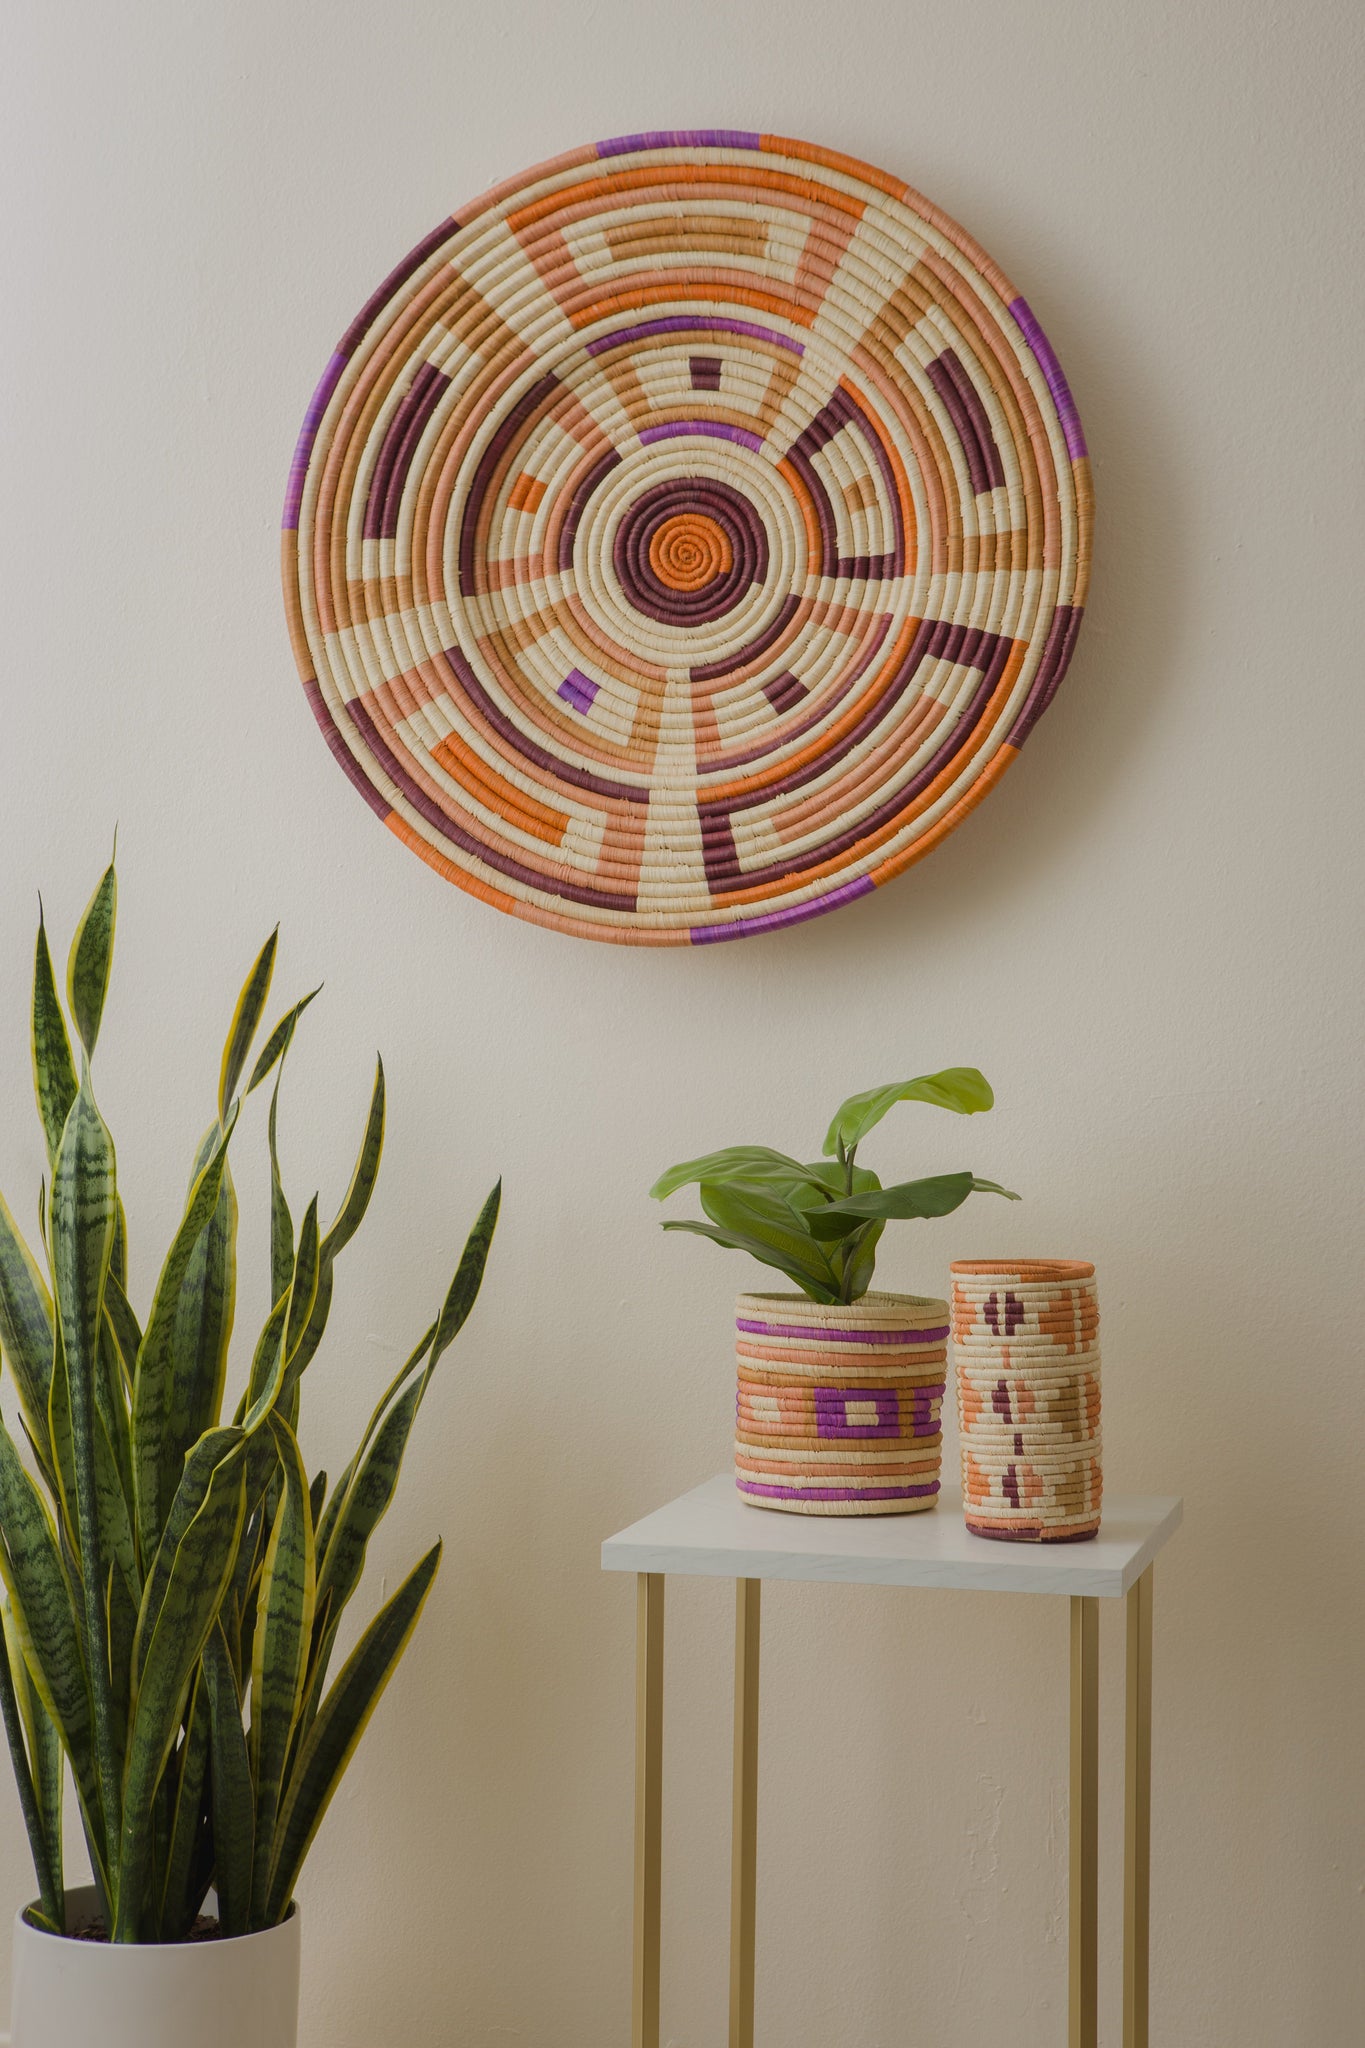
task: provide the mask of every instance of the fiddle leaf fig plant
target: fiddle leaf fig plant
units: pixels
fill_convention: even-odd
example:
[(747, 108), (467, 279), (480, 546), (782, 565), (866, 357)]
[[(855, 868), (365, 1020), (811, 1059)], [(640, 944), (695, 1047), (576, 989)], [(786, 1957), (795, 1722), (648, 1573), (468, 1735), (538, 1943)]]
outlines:
[[(477, 1296), (499, 1211), (500, 1184), (488, 1195), (439, 1311), (378, 1401), (355, 1454), (337, 1481), (306, 1471), (299, 1436), (303, 1383), (327, 1332), (337, 1260), (365, 1218), (384, 1145), (385, 1081), (380, 1061), (354, 1172), (336, 1216), (324, 1226), (315, 1194), (296, 1229), (278, 1168), (277, 1127), (281, 1074), (310, 993), (287, 1009), (250, 1063), (272, 982), (277, 940), (272, 933), (248, 974), (225, 1040), (215, 1112), (195, 1151), (186, 1201), (144, 1316), (129, 1299), (128, 1238), (113, 1141), (97, 1106), (90, 1072), (110, 977), (118, 891), (112, 862), (95, 891), (71, 946), (64, 1015), (40, 911), (32, 1003), (32, 1070), (51, 1177), (38, 1202), (41, 1265), (0, 1197), (0, 1345), (23, 1447), (0, 1419), (0, 1707), (38, 1883), (35, 1925), (65, 1933), (61, 1804), (66, 1759), (108, 1936), (119, 1943), (178, 1942), (188, 1937), (212, 1884), (225, 1936), (269, 1928), (288, 1915), (300, 1869), (353, 1752), (416, 1624), (441, 1559), (438, 1541), (383, 1603), (336, 1674), (330, 1672), (342, 1620), (360, 1581), (371, 1536), (392, 1502), (411, 1429), (438, 1363), (464, 1325)], [(230, 1422), (223, 1419), (237, 1281), (237, 1198), (228, 1156), (248, 1098), (274, 1075), (266, 1126), (270, 1220), (270, 1303)]]
[(960, 1067), (864, 1091), (847, 1099), (835, 1114), (825, 1137), (822, 1160), (806, 1162), (763, 1146), (745, 1145), (723, 1149), (673, 1166), (650, 1188), (651, 1197), (662, 1200), (683, 1186), (695, 1183), (708, 1221), (669, 1219), (662, 1228), (701, 1235), (726, 1248), (740, 1250), (787, 1275), (812, 1301), (849, 1304), (866, 1294), (874, 1273), (877, 1245), (888, 1220), (943, 1216), (956, 1209), (975, 1191), (1019, 1199), (1012, 1191), (965, 1171), (883, 1186), (876, 1173), (857, 1162), (858, 1149), (864, 1138), (898, 1102), (918, 1101), (966, 1115), (991, 1109), (995, 1098), (989, 1084), (976, 1068)]

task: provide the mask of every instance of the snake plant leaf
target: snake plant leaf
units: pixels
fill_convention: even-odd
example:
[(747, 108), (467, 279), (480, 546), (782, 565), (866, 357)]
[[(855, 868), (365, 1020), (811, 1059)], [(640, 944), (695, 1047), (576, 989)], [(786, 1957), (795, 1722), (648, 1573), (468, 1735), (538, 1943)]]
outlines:
[(276, 1414), (269, 1418), (283, 1473), (283, 1489), (271, 1532), (260, 1587), (252, 1657), (250, 1750), (256, 1805), (254, 1858), (250, 1884), (251, 1925), (266, 1926), (271, 1851), (290, 1744), (304, 1697), (316, 1594), (315, 1551), (307, 1477), (296, 1438)]
[(281, 1061), (291, 1042), (298, 1020), (320, 991), (321, 984), (294, 1004), (283, 1016), (272, 1030), (253, 1068), (243, 1095), (250, 1095), (267, 1078), (277, 1062)]
[(224, 1126), (268, 996), (278, 942), (278, 926), (263, 946), (247, 977), (240, 994), (225, 1044), (221, 1063), (218, 1100), (219, 1121)]
[(193, 1880), (199, 1844), (204, 1832), (204, 1794), (208, 1771), (210, 1710), (203, 1662), (190, 1691), (183, 1738), (173, 1760), (174, 1782), (158, 1919), (158, 1939), (162, 1942), (182, 1942), (193, 1924), (200, 1903)]
[(255, 1433), (273, 1412), (287, 1390), (315, 1303), (319, 1279), (320, 1246), (316, 1194), (310, 1203), (300, 1229), (299, 1244), (289, 1292), (273, 1310), (267, 1328), (273, 1323), (283, 1303), (284, 1314), (278, 1342), (263, 1355), (258, 1344), (261, 1373), (253, 1363), (250, 1403), (242, 1424), (249, 1436)]
[(193, 1675), (230, 1580), (245, 1510), (244, 1438), (238, 1430), (214, 1431), (189, 1455), (145, 1589), (133, 1650), (134, 1701), (128, 1734), (122, 1797), (122, 1823), (114, 1932), (115, 1941), (137, 1940), (143, 1923), (144, 1895), (154, 1844), (156, 1793), (179, 1727)]
[(117, 879), (112, 861), (97, 885), (77, 927), (68, 962), (67, 992), (69, 1006), (87, 1059), (94, 1055), (110, 974), (117, 905)]
[(438, 1542), (419, 1562), (366, 1628), (327, 1694), (293, 1768), (277, 1827), (272, 1857), (265, 1925), (276, 1925), (287, 1912), (300, 1869), (341, 1778), (416, 1625), (439, 1566), (442, 1545)]
[[(87, 1059), (83, 1064), (80, 1084), (59, 1144), (51, 1200), (52, 1263), (57, 1313), (68, 1389), (75, 1491), (75, 1525), (79, 1546), (97, 1766), (103, 1810), (110, 1840), (117, 1835), (120, 1789), (109, 1666), (97, 1450), (99, 1355), (104, 1289), (114, 1231), (115, 1169), (113, 1143), (94, 1102)], [(72, 950), (74, 986), (80, 942)], [(98, 1007), (91, 1013), (98, 1028)], [(82, 1026), (83, 1042), (92, 1042)]]
[(821, 1239), (845, 1234), (857, 1222), (874, 1219), (939, 1217), (954, 1211), (974, 1192), (994, 1192), (1016, 1201), (1020, 1197), (994, 1183), (980, 1181), (968, 1171), (905, 1182), (888, 1188), (851, 1195), (810, 1213), (809, 1221), (812, 1232)]
[(62, 1891), (64, 1858), (62, 1824), (64, 1769), (59, 1734), (40, 1698), (25, 1659), (10, 1601), (5, 1599), (0, 1614), (19, 1712), (21, 1719), (43, 1831), (48, 1864), (58, 1895)]
[(94, 1858), (96, 1880), (107, 1893), (108, 1865), (103, 1818), (94, 1757), (93, 1712), (73, 1593), (49, 1513), (0, 1419), (0, 1570), (11, 1605), (13, 1628), (40, 1701), (58, 1733), (70, 1763)]
[[(225, 1161), (218, 1198), (192, 1251), (180, 1288), (172, 1333), (169, 1385), (159, 1487), (160, 1498), (168, 1499), (174, 1490), (187, 1452), (206, 1430), (218, 1425), (226, 1376), (228, 1352), (235, 1312), (238, 1204), (229, 1164)], [(217, 1126), (207, 1136), (196, 1164), (196, 1176), (211, 1155)]]
[(26, 1426), (47, 1468), (47, 1410), (53, 1351), (53, 1309), (48, 1289), (4, 1199), (0, 1195), (0, 1351), (10, 1368)]
[(848, 1098), (839, 1108), (829, 1128), (823, 1147), (826, 1157), (837, 1154), (841, 1145), (849, 1151), (900, 1101), (919, 1101), (967, 1115), (991, 1109), (994, 1101), (993, 1091), (983, 1075), (973, 1067), (958, 1067), (865, 1091)]
[(799, 1269), (806, 1278), (819, 1285), (832, 1285), (835, 1278), (822, 1246), (813, 1241), (803, 1212), (795, 1211), (780, 1195), (742, 1185), (718, 1186), (703, 1182), (698, 1192), (703, 1209), (715, 1225), (758, 1241)]
[[(65, 1934), (64, 1902), (62, 1890), (60, 1816), (60, 1753), (51, 1724), (32, 1689), (14, 1631), (12, 1613), (7, 1602), (0, 1637), (0, 1707), (26, 1831), (39, 1885), (39, 1918), (50, 1932)], [(45, 1812), (44, 1795), (51, 1804)]]
[(104, 1304), (106, 1324), (114, 1345), (126, 1394), (131, 1398), (136, 1372), (137, 1359), (142, 1341), (142, 1332), (138, 1320), (121, 1282), (114, 1273), (112, 1267), (106, 1278)]
[(171, 1496), (165, 1489), (166, 1461), (162, 1452), (170, 1420), (176, 1329), (182, 1287), (196, 1246), (218, 1202), (237, 1113), (234, 1106), (191, 1190), (184, 1213), (162, 1266), (138, 1356), (133, 1397), (134, 1470), (138, 1535), (144, 1560), (155, 1554)]
[(315, 1475), (310, 1485), (309, 1494), (310, 1519), (315, 1535), (322, 1512), (327, 1493), (328, 1476), (324, 1468)]
[(210, 1742), (212, 1761), (212, 1800), (215, 1884), (221, 1933), (233, 1938), (251, 1930), (251, 1895), (256, 1835), (256, 1816), (252, 1771), (242, 1716), (242, 1699), (221, 1618), (214, 1623), (204, 1650), (202, 1669), (210, 1708)]
[(370, 1537), (387, 1511), (395, 1493), (410, 1432), (429, 1380), (426, 1372), (400, 1395), (384, 1418), (342, 1504), (319, 1581), (318, 1594), (327, 1601), (328, 1622), (318, 1641), (318, 1669), (325, 1676), (341, 1615), (362, 1578)]
[(279, 1088), (284, 1066), (282, 1061), (272, 1094), (268, 1118), (268, 1150), (270, 1173), (270, 1219), (271, 1301), (278, 1301), (289, 1288), (293, 1277), (295, 1250), (293, 1223), (280, 1172), (277, 1141), (277, 1123)]
[(756, 1238), (723, 1229), (708, 1223), (682, 1219), (664, 1222), (664, 1230), (685, 1232), (705, 1237), (725, 1248), (738, 1250), (786, 1274), (810, 1299), (831, 1303), (837, 1300), (837, 1292), (832, 1279), (828, 1283), (811, 1278), (808, 1269)]
[(673, 1166), (656, 1181), (649, 1191), (651, 1198), (663, 1199), (684, 1185), (704, 1182), (715, 1185), (738, 1181), (752, 1185), (813, 1180), (812, 1169), (788, 1155), (764, 1146), (743, 1145), (722, 1149)]
[(346, 1195), (335, 1219), (325, 1234), (323, 1243), (324, 1259), (328, 1262), (335, 1258), (355, 1234), (364, 1218), (377, 1179), (383, 1146), (386, 1110), (386, 1087), (382, 1058), (377, 1056), (371, 1100), (360, 1148)]
[(65, 1019), (59, 1002), (40, 900), (40, 918), (35, 951), (32, 1004), (31, 1049), (35, 1091), (50, 1164), (55, 1162), (60, 1137), (78, 1086)]

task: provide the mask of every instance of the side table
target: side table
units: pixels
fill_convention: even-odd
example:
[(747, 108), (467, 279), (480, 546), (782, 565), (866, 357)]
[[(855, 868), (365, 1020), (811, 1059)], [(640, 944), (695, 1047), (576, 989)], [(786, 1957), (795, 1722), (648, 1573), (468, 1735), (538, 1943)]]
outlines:
[(736, 1621), (729, 2048), (753, 2048), (760, 1608), (763, 1579), (1062, 1595), (1070, 1600), (1069, 2048), (1097, 2048), (1098, 1695), (1098, 1602), (1121, 1597), (1126, 1601), (1126, 1650), (1123, 1986), (1123, 2048), (1147, 2048), (1150, 1850), (1152, 1574), (1154, 1558), (1181, 1522), (1182, 1502), (1174, 1498), (1107, 1497), (1099, 1537), (1077, 1544), (1040, 1545), (986, 1540), (966, 1532), (958, 1493), (945, 1485), (935, 1512), (847, 1519), (791, 1515), (753, 1507), (738, 1498), (732, 1476), (722, 1475), (681, 1496), (603, 1543), (602, 1568), (637, 1574), (634, 1976), (631, 2048), (660, 2048), (661, 1860), (665, 1577), (670, 1573), (730, 1578), (736, 1582)]

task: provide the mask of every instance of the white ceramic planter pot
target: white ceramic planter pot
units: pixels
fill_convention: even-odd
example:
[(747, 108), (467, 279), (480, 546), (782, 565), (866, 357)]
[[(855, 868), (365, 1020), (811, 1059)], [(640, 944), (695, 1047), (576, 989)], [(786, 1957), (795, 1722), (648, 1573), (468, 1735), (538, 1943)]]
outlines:
[(870, 1292), (850, 1306), (824, 1306), (794, 1294), (744, 1294), (738, 1301), (736, 1475), (739, 1492), (752, 1505), (807, 1515), (840, 1516), (917, 1512), (934, 1508), (940, 1488), (941, 1416), (949, 1316), (943, 1299)]
[[(296, 2048), (299, 1986), (300, 1922), (297, 1907), (282, 1926), (238, 1938), (179, 1945), (114, 1945), (63, 1938), (35, 1930), (18, 1914), (13, 1939), (12, 2048)], [(93, 1886), (67, 1891), (69, 1928), (99, 1911)]]

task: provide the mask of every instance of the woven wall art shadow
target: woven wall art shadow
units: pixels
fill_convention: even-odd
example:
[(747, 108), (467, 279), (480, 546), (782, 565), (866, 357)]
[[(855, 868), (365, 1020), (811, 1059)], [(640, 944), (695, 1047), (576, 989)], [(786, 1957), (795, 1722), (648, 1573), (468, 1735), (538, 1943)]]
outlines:
[(697, 944), (780, 928), (868, 893), (934, 847), (1002, 776), (1052, 698), (1073, 650), (1089, 571), (1090, 487), (1083, 435), (1061, 368), (1024, 298), (956, 223), (895, 177), (799, 141), (735, 131), (635, 135), (575, 151), (501, 185), (431, 233), (372, 295), (338, 345), (309, 408), (291, 473), (284, 523), (284, 577), (294, 647), (308, 696), (333, 754), (386, 825), (441, 873), (497, 908), (581, 936), (637, 944)]

